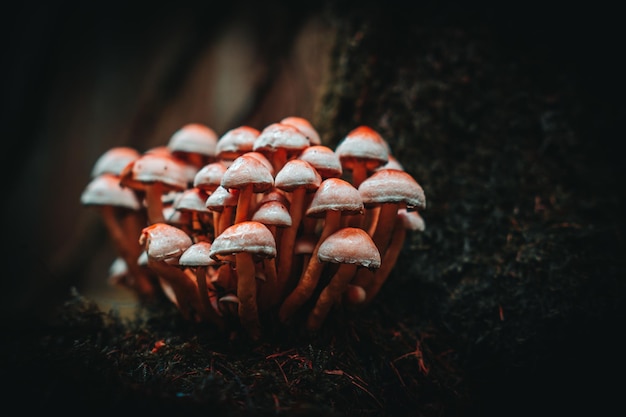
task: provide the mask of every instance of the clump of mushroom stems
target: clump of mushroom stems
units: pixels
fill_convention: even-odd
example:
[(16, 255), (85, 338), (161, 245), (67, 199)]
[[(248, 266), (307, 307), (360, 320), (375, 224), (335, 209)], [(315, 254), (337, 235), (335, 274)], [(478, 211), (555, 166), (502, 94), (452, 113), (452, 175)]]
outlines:
[[(324, 215), (308, 216), (307, 211), (316, 192), (302, 188), (293, 188), (287, 191), (280, 189), (274, 184), (259, 192), (250, 184), (220, 190), (230, 192), (238, 203), (220, 206), (212, 202), (206, 206), (211, 213), (203, 215), (205, 232), (182, 227), (190, 236), (193, 242), (204, 241), (212, 242), (233, 225), (249, 221), (253, 218), (262, 198), (270, 193), (281, 193), (287, 200), (292, 223), (290, 227), (275, 228), (270, 226), (275, 245), (276, 256), (256, 259), (248, 253), (240, 252), (220, 256), (219, 264), (210, 268), (203, 267), (191, 269), (151, 258), (147, 266), (160, 278), (150, 282), (152, 289), (136, 288), (136, 292), (166, 291), (159, 283), (165, 281), (175, 294), (175, 304), (186, 319), (219, 321), (220, 325), (237, 322), (248, 336), (256, 340), (263, 336), (263, 324), (265, 320), (274, 320), (285, 325), (303, 325), (310, 331), (318, 330), (335, 309), (347, 305), (356, 310), (366, 307), (382, 289), (400, 255), (408, 233), (422, 231), (424, 227), (407, 227), (405, 219), (399, 215), (401, 210), (422, 210), (426, 206), (422, 196), (418, 208), (396, 201), (384, 204), (366, 204), (361, 212), (343, 213), (337, 209), (327, 211)], [(361, 260), (333, 265), (320, 257), (319, 248), (331, 237), (349, 229), (358, 229), (370, 239), (379, 261)], [(164, 214), (163, 190), (158, 185), (144, 189), (144, 218), (148, 220), (146, 226), (161, 223), (177, 226)], [(379, 170), (403, 170), (398, 163), (388, 168), (381, 164), (377, 169), (366, 169), (364, 164), (350, 163), (340, 175), (341, 180), (348, 182), (356, 189)], [(317, 240), (311, 255), (306, 257), (294, 252), (295, 241), (306, 235)], [(292, 159), (297, 159), (299, 155), (290, 153), (288, 158), (278, 152), (274, 156), (272, 175), (275, 179)], [(207, 315), (209, 292), (217, 315)], [(221, 161), (228, 167), (226, 172), (239, 164), (236, 159)], [(207, 201), (219, 190), (223, 185), (207, 192)], [(197, 284), (189, 277), (206, 276), (207, 287), (203, 278)], [(390, 153), (380, 158), (395, 159)], [(216, 156), (210, 159), (211, 163), (221, 160)], [(245, 158), (250, 151), (242, 154), (236, 158)], [(238, 303), (238, 308), (232, 308), (233, 303)], [(271, 280), (264, 286), (264, 279)], [(258, 249), (250, 248), (251, 253)]]

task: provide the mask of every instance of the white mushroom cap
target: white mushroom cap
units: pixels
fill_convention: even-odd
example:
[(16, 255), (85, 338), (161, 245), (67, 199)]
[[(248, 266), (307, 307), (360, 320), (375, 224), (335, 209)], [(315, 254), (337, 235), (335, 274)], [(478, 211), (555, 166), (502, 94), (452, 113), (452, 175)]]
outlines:
[(359, 126), (348, 133), (344, 139), (336, 147), (335, 152), (339, 157), (343, 167), (350, 170), (353, 163), (358, 160), (366, 162), (368, 170), (373, 170), (388, 162), (389, 148), (387, 143), (378, 132), (367, 126)]
[(221, 180), (227, 168), (227, 167), (222, 161), (210, 163), (202, 167), (195, 175), (192, 186), (200, 188), (206, 191), (212, 192), (221, 184)]
[(426, 202), (424, 191), (417, 181), (407, 172), (391, 169), (382, 169), (377, 171), (361, 183), (359, 190), (365, 207), (389, 202), (405, 204), (408, 209), (417, 208), (425, 208)]
[(214, 259), (220, 261), (227, 261), (230, 256), (242, 252), (249, 253), (256, 256), (272, 258), (276, 256), (276, 245), (273, 234), (264, 224), (254, 221), (245, 221), (230, 226), (214, 239), (211, 249), (210, 256)]
[(191, 123), (185, 125), (179, 129), (171, 136), (167, 145), (168, 149), (173, 153), (195, 153), (207, 156), (215, 156), (218, 138), (215, 132), (209, 127), (199, 123)]
[(305, 148), (298, 157), (298, 159), (308, 162), (318, 171), (322, 178), (341, 177), (342, 173), (342, 166), (338, 155), (329, 147), (322, 145), (316, 145)]
[(126, 165), (142, 155), (136, 149), (129, 147), (121, 146), (119, 147), (115, 147), (108, 150), (97, 159), (91, 171), (91, 178), (95, 177), (105, 173), (111, 174), (119, 176)]
[(163, 153), (155, 152), (153, 153), (145, 153), (139, 158), (128, 164), (124, 169), (120, 177), (122, 186), (140, 190), (144, 189), (144, 184), (157, 182), (161, 182), (169, 189), (177, 189), (184, 190), (187, 186), (189, 177), (186, 165), (179, 160), (169, 155)]
[(217, 211), (221, 212), (224, 207), (233, 207), (237, 205), (238, 201), (238, 190), (235, 189), (229, 190), (221, 186), (220, 186), (210, 195), (209, 195), (205, 202), (205, 206), (212, 211)]
[(321, 145), (321, 140), (319, 134), (313, 126), (310, 121), (302, 117), (294, 116), (290, 116), (282, 119), (279, 123), (287, 124), (291, 125), (297, 128), (308, 138), (311, 145)]
[(320, 186), (315, 193), (306, 212), (306, 216), (323, 217), (327, 211), (332, 210), (345, 212), (345, 214), (362, 214), (364, 211), (364, 205), (358, 189), (348, 182), (342, 179), (336, 178), (328, 178), (322, 182)]
[(363, 229), (352, 227), (345, 227), (332, 234), (322, 242), (318, 250), (318, 257), (321, 262), (356, 264), (371, 269), (379, 268), (381, 263), (380, 253), (369, 235)]
[(413, 231), (425, 231), (425, 223), (423, 219), (417, 210), (413, 210), (409, 211), (404, 208), (398, 209), (397, 216), (401, 217), (403, 226), (407, 229)]
[(261, 205), (267, 202), (272, 201), (276, 201), (281, 203), (288, 208), (290, 204), (288, 199), (283, 191), (277, 188), (273, 188), (263, 193), (259, 200), (258, 204)]
[(148, 257), (160, 260), (168, 261), (174, 259), (178, 259), (187, 248), (193, 244), (191, 237), (182, 230), (174, 226), (163, 223), (156, 223), (143, 229), (139, 240), (140, 244), (145, 246)]
[(403, 166), (394, 156), (390, 154), (388, 157), (388, 160), (386, 164), (378, 168), (379, 169), (394, 169), (403, 171), (405, 170)]
[(253, 147), (253, 151), (260, 151), (263, 153), (273, 152), (279, 149), (285, 149), (292, 155), (297, 154), (310, 145), (309, 139), (296, 127), (292, 125), (281, 123), (273, 123), (263, 129), (255, 141)]
[(208, 194), (202, 190), (195, 187), (190, 189), (185, 190), (181, 195), (174, 203), (174, 208), (179, 211), (180, 211), (210, 212), (206, 206), (206, 201), (208, 197)]
[(239, 126), (224, 133), (218, 140), (216, 148), (216, 156), (221, 159), (228, 160), (233, 160), (244, 153), (252, 151), (254, 142), (260, 133), (260, 131), (250, 126)]
[(179, 265), (192, 267), (199, 266), (205, 266), (216, 265), (219, 263), (209, 256), (212, 244), (206, 241), (201, 241), (192, 245), (183, 252), (179, 259)]
[(240, 189), (252, 184), (254, 193), (263, 192), (271, 188), (274, 184), (274, 179), (271, 173), (264, 164), (254, 157), (244, 154), (234, 160), (222, 176), (221, 186), (230, 189)]
[(129, 189), (121, 187), (119, 177), (112, 174), (101, 174), (90, 181), (84, 190), (81, 195), (81, 203), (84, 205), (107, 205), (127, 208), (133, 210), (139, 210), (141, 207), (141, 203), (133, 191)]
[(311, 164), (305, 161), (297, 159), (294, 159), (287, 162), (277, 174), (274, 182), (276, 187), (284, 191), (290, 192), (297, 188), (306, 188), (308, 192), (314, 192), (320, 185), (322, 180), (320, 175)]
[(292, 225), (292, 219), (286, 206), (286, 205), (278, 201), (266, 201), (257, 208), (252, 217), (251, 221), (257, 221), (266, 225), (270, 225), (280, 227), (287, 227)]

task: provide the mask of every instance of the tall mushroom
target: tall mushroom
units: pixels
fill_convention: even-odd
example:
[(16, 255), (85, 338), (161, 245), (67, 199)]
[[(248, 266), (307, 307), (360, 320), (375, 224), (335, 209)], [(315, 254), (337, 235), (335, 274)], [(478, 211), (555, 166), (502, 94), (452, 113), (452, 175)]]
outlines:
[(317, 255), (320, 247), (326, 239), (340, 228), (342, 214), (363, 214), (364, 206), (360, 195), (357, 189), (345, 180), (338, 178), (329, 178), (323, 181), (315, 193), (309, 207), (306, 212), (307, 217), (324, 218), (324, 226), (307, 265), (304, 265), (304, 269), (295, 288), (284, 300), (279, 311), (279, 319), (285, 323), (306, 301), (310, 299), (318, 283), (324, 265)]
[[(358, 189), (366, 207), (379, 206), (378, 216), (372, 228), (373, 232), (372, 238), (381, 254), (385, 254), (391, 238), (399, 208), (405, 208), (410, 210), (425, 208), (426, 202), (424, 191), (418, 182), (407, 172), (393, 169), (380, 169), (365, 180)], [(365, 269), (359, 272), (355, 282), (367, 289), (372, 285), (379, 288), (382, 284), (380, 274), (377, 278), (372, 271)], [(370, 300), (372, 296), (368, 293), (366, 302)]]
[(262, 335), (257, 302), (257, 292), (255, 266), (255, 258), (276, 257), (276, 247), (274, 237), (268, 228), (260, 222), (250, 221), (244, 221), (233, 225), (228, 228), (213, 241), (210, 254), (213, 259), (223, 262), (229, 262), (231, 256), (235, 255), (235, 267), (237, 278), (237, 296), (239, 300), (238, 310), (240, 322), (251, 338), (256, 340)]
[[(292, 220), (287, 207), (284, 203), (276, 199), (268, 199), (262, 202), (252, 216), (252, 221), (256, 221), (262, 223), (268, 227), (274, 237), (277, 242), (277, 228), (285, 228), (291, 226)], [(264, 283), (259, 290), (260, 296), (259, 303), (261, 309), (276, 305), (280, 299), (277, 277), (275, 258), (265, 258), (263, 261), (263, 268), (266, 278)]]
[(228, 189), (235, 189), (239, 190), (238, 201), (234, 223), (250, 220), (250, 216), (252, 199), (254, 194), (264, 192), (272, 188), (274, 184), (274, 178), (268, 169), (257, 159), (244, 154), (234, 160), (222, 176), (221, 186)]
[(297, 159), (294, 159), (287, 162), (277, 174), (274, 182), (275, 187), (285, 192), (290, 201), (290, 206), (289, 210), (292, 221), (291, 225), (283, 231), (280, 244), (278, 259), (278, 283), (281, 293), (286, 290), (292, 270), (293, 260), (293, 249), (297, 234), (305, 209), (304, 207), (306, 194), (315, 192), (321, 184), (321, 178), (319, 174), (308, 162)]
[(307, 327), (310, 331), (319, 329), (333, 306), (339, 304), (344, 293), (359, 268), (375, 269), (380, 267), (381, 262), (380, 253), (368, 234), (360, 228), (347, 227), (338, 230), (327, 238), (320, 246), (318, 253), (319, 261), (339, 264), (338, 268), (326, 286), (321, 292), (307, 319)]

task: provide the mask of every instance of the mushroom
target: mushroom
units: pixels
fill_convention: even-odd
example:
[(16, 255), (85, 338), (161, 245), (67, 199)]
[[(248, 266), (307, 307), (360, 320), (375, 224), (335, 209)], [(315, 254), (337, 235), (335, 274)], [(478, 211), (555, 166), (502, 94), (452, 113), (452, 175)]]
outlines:
[(298, 156), (306, 147), (311, 146), (308, 138), (296, 127), (292, 125), (281, 123), (273, 123), (263, 129), (255, 141), (253, 146), (253, 150), (261, 153), (267, 157), (271, 162), (276, 174), (280, 171), (287, 161)]
[(173, 205), (174, 209), (183, 215), (186, 231), (192, 238), (196, 242), (200, 240), (207, 240), (211, 232), (209, 226), (212, 226), (212, 212), (205, 206), (208, 195), (205, 191), (197, 187), (193, 187), (182, 192), (180, 196), (174, 201)]
[(268, 228), (260, 222), (252, 221), (244, 221), (233, 225), (228, 228), (213, 241), (210, 254), (213, 259), (223, 262), (229, 262), (231, 256), (235, 255), (235, 267), (237, 278), (237, 297), (239, 301), (238, 311), (240, 322), (251, 338), (257, 340), (261, 334), (261, 326), (258, 312), (255, 264), (255, 258), (276, 257), (276, 247), (274, 237)]
[(299, 129), (308, 139), (311, 145), (321, 145), (321, 140), (319, 134), (310, 121), (302, 117), (296, 116), (289, 116), (280, 120), (280, 123), (285, 124), (291, 125)]
[[(378, 217), (370, 230), (373, 230), (372, 238), (381, 254), (385, 254), (393, 232), (398, 210), (402, 208), (411, 210), (425, 208), (426, 201), (423, 189), (412, 176), (404, 171), (389, 169), (382, 169), (377, 171), (364, 181), (359, 188), (359, 192), (366, 207), (379, 206)], [(364, 269), (359, 272), (355, 282), (367, 290), (370, 285), (380, 289), (382, 276), (375, 277), (372, 271)], [(368, 293), (367, 301), (371, 300), (371, 294)]]
[(139, 239), (139, 244), (144, 245), (148, 260), (147, 264), (160, 278), (164, 280), (173, 293), (178, 308), (186, 319), (190, 319), (202, 310), (196, 283), (194, 277), (189, 276), (185, 271), (178, 266), (178, 261), (183, 252), (189, 248), (193, 243), (189, 235), (179, 228), (163, 223), (156, 223), (144, 228)]
[(187, 267), (195, 270), (195, 275), (200, 301), (203, 307), (202, 314), (205, 319), (216, 325), (222, 330), (224, 327), (224, 323), (211, 301), (210, 292), (215, 294), (215, 289), (212, 285), (208, 286), (209, 276), (209, 268), (220, 264), (209, 256), (211, 247), (211, 243), (206, 241), (200, 241), (188, 247), (180, 256), (179, 263), (180, 267)]
[(302, 273), (298, 283), (291, 293), (287, 296), (281, 306), (279, 313), (279, 319), (285, 323), (312, 295), (317, 286), (324, 265), (317, 256), (320, 247), (326, 239), (340, 228), (342, 214), (361, 214), (365, 211), (361, 196), (356, 188), (348, 182), (339, 178), (330, 178), (323, 181), (315, 193), (309, 207), (306, 212), (307, 216), (318, 218), (324, 217), (324, 226), (310, 259)]
[(165, 222), (162, 197), (166, 192), (173, 190), (183, 190), (187, 188), (188, 182), (188, 174), (183, 163), (172, 156), (162, 152), (155, 152), (151, 153), (145, 153), (139, 158), (133, 161), (126, 166), (120, 176), (120, 183), (123, 187), (127, 187), (141, 192), (145, 192), (148, 220), (150, 224)]
[(425, 209), (426, 201), (425, 194), (420, 184), (407, 172), (393, 169), (382, 169), (377, 171), (365, 180), (358, 189), (366, 207), (380, 206), (380, 211), (375, 222), (375, 228), (372, 238), (381, 252), (385, 251), (391, 235), (397, 212), (399, 208), (416, 209)]
[(221, 186), (228, 189), (235, 189), (239, 190), (238, 201), (234, 223), (250, 220), (250, 207), (252, 198), (254, 193), (261, 193), (272, 188), (274, 184), (274, 179), (270, 171), (257, 159), (244, 154), (234, 160), (222, 176)]
[[(203, 190), (209, 195), (215, 191), (220, 186), (223, 175), (228, 167), (221, 161), (217, 161), (206, 165), (199, 170), (194, 177), (193, 186)], [(214, 231), (214, 234), (217, 234), (217, 230), (219, 223), (219, 211), (212, 211), (212, 219)]]
[(214, 235), (218, 236), (228, 227), (232, 224), (234, 211), (237, 206), (239, 190), (235, 189), (229, 190), (219, 185), (214, 192), (209, 196), (205, 202), (205, 206), (211, 211), (219, 213), (219, 224), (215, 226)]
[(328, 283), (321, 292), (313, 308), (308, 316), (306, 325), (309, 330), (315, 330), (319, 329), (333, 306), (341, 302), (341, 298), (359, 268), (375, 269), (380, 267), (381, 261), (380, 254), (370, 236), (363, 229), (351, 227), (345, 227), (330, 235), (319, 247), (318, 256), (321, 262), (327, 262), (340, 264)]
[[(252, 217), (251, 221), (257, 221), (267, 226), (276, 241), (277, 232), (277, 228), (285, 228), (291, 226), (292, 220), (288, 209), (284, 203), (278, 200), (270, 199), (274, 197), (270, 197), (264, 201), (262, 201)], [(275, 258), (264, 258), (263, 263), (263, 269), (266, 278), (264, 284), (259, 288), (260, 297), (259, 304), (261, 309), (266, 306), (272, 306), (278, 303), (280, 299), (279, 296)]]
[(119, 146), (111, 148), (102, 154), (96, 161), (93, 166), (91, 173), (91, 177), (94, 178), (102, 174), (111, 174), (119, 176), (124, 168), (131, 162), (142, 155), (134, 148), (125, 146)]
[(298, 159), (303, 160), (311, 164), (318, 172), (323, 179), (334, 177), (337, 178), (341, 177), (343, 173), (341, 162), (338, 155), (329, 147), (322, 145), (314, 145), (304, 149), (298, 157)]
[(218, 139), (216, 133), (209, 127), (200, 123), (189, 123), (177, 130), (170, 138), (168, 142), (167, 147), (174, 156), (193, 166), (198, 170), (203, 166), (215, 160), (216, 156), (216, 147)]
[(287, 162), (277, 174), (274, 182), (275, 187), (285, 192), (290, 200), (290, 205), (289, 212), (293, 223), (283, 231), (280, 244), (280, 251), (278, 257), (278, 283), (281, 294), (285, 290), (292, 271), (293, 257), (293, 248), (304, 211), (305, 195), (316, 191), (321, 183), (321, 178), (318, 172), (308, 162), (297, 159), (294, 159)]
[(221, 136), (218, 140), (216, 148), (216, 157), (220, 160), (227, 166), (238, 157), (253, 150), (253, 146), (254, 142), (260, 133), (260, 131), (250, 126), (243, 125), (229, 130)]
[(369, 172), (372, 172), (382, 165), (388, 162), (389, 148), (387, 143), (380, 134), (370, 127), (366, 126), (359, 126), (348, 133), (345, 137), (338, 145), (335, 150), (341, 162), (344, 171), (349, 171), (351, 174), (351, 182), (357, 189), (363, 180), (367, 177)]
[(130, 271), (130, 278), (124, 281), (142, 299), (152, 299), (155, 294), (155, 288), (152, 277), (135, 263), (142, 249), (137, 240), (137, 236), (129, 234), (129, 229), (124, 224), (124, 219), (133, 216), (139, 216), (141, 205), (136, 195), (129, 189), (122, 188), (119, 183), (119, 176), (107, 173), (103, 173), (90, 181), (81, 194), (81, 203), (86, 206), (97, 207), (113, 244), (118, 254), (127, 264)]

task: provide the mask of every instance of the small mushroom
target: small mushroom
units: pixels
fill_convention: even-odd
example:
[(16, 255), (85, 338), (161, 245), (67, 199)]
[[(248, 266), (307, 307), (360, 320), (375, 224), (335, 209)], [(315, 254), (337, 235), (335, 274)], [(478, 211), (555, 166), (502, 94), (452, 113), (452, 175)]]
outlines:
[(192, 245), (185, 250), (180, 257), (179, 264), (182, 267), (187, 267), (195, 270), (195, 275), (201, 304), (203, 308), (202, 312), (203, 317), (207, 320), (218, 326), (222, 330), (224, 327), (224, 321), (219, 315), (216, 307), (212, 304), (210, 293), (215, 294), (215, 288), (208, 284), (209, 278), (209, 268), (220, 264), (209, 256), (212, 244), (203, 240)]
[(229, 190), (221, 186), (219, 186), (207, 199), (205, 202), (205, 206), (211, 211), (219, 213), (218, 225), (215, 228), (214, 235), (219, 236), (225, 229), (231, 225), (233, 221), (235, 208), (237, 207), (239, 190), (235, 189)]
[(344, 171), (349, 171), (351, 174), (351, 183), (357, 188), (360, 186), (361, 182), (367, 178), (368, 174), (388, 162), (389, 148), (387, 143), (380, 134), (370, 127), (366, 126), (359, 126), (348, 133), (338, 145), (335, 150), (341, 162)]
[(160, 278), (164, 280), (171, 289), (179, 309), (186, 319), (190, 319), (196, 316), (202, 309), (194, 277), (190, 277), (185, 271), (178, 266), (178, 261), (183, 252), (189, 248), (193, 243), (189, 235), (179, 228), (163, 223), (157, 223), (144, 228), (139, 239), (139, 244), (144, 245), (148, 260), (147, 264)]
[[(194, 177), (193, 186), (202, 189), (209, 195), (213, 193), (221, 184), (222, 177), (227, 168), (227, 165), (221, 161), (217, 161), (206, 165), (199, 170)], [(214, 232), (216, 235), (219, 224), (219, 211), (215, 210), (212, 213)]]
[(174, 209), (180, 213), (185, 221), (181, 222), (185, 225), (184, 229), (192, 238), (195, 242), (209, 239), (209, 235), (213, 224), (212, 217), (212, 213), (206, 206), (206, 201), (209, 195), (204, 191), (196, 186), (183, 191), (173, 204)]

